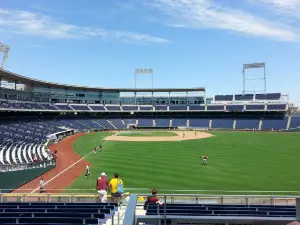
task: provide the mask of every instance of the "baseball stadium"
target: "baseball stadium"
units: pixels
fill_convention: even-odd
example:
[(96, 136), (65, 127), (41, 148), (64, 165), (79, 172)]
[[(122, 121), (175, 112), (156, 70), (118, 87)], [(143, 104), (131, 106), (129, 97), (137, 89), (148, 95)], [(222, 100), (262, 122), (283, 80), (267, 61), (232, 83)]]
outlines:
[[(112, 88), (79, 86), (55, 83), (35, 79), (1, 68), (0, 73), (0, 193), (0, 224), (155, 224), (286, 224), (300, 218), (300, 179), (296, 171), (300, 170), (299, 158), (300, 135), (300, 114), (297, 108), (289, 102), (288, 95), (280, 93), (269, 93), (265, 90), (261, 93), (230, 93), (226, 95), (206, 96), (206, 87), (172, 88), (154, 88), (137, 88)], [(264, 63), (244, 64), (243, 70), (265, 67)], [(153, 69), (137, 69), (134, 73), (135, 77), (141, 74), (153, 75)], [(99, 181), (104, 177), (109, 185), (99, 189)], [(115, 192), (112, 183), (115, 179)]]

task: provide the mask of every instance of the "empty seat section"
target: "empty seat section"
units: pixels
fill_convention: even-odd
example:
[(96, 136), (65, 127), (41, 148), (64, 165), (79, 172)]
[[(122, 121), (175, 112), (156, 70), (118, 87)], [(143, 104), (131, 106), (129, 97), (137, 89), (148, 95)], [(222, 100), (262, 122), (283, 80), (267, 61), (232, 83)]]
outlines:
[(236, 120), (236, 125), (235, 129), (258, 129), (259, 127), (259, 123), (260, 119), (256, 118), (239, 118), (237, 119)]
[(265, 109), (265, 105), (261, 104), (248, 104), (250, 105), (246, 105), (246, 110), (251, 111), (257, 110), (261, 111)]
[(165, 112), (167, 109), (167, 105), (156, 105), (155, 108), (156, 111), (164, 110)]
[(89, 105), (90, 108), (95, 111), (106, 111), (103, 105)]
[(274, 129), (275, 130), (279, 130), (286, 129), (287, 125), (288, 117), (271, 117), (269, 118), (264, 118), (262, 124), (262, 130), (270, 130)]
[(220, 110), (224, 111), (224, 105), (207, 105), (207, 110)]
[(190, 105), (189, 108), (190, 111), (197, 110), (205, 110), (205, 106), (195, 105)]
[(233, 95), (216, 95), (215, 97), (215, 101), (232, 101), (233, 99)]
[(123, 123), (121, 119), (109, 119), (110, 122), (118, 129), (125, 129), (126, 128), (126, 124)]
[(172, 126), (175, 127), (186, 127), (187, 125), (187, 119), (173, 119), (172, 122)]
[(268, 104), (267, 106), (267, 110), (285, 110), (287, 105), (285, 104)]
[(141, 127), (152, 127), (153, 125), (153, 119), (138, 119), (138, 126)]
[(254, 96), (253, 94), (246, 94), (244, 95), (235, 95), (235, 100), (238, 101), (252, 101)]
[(279, 93), (269, 93), (265, 94), (256, 94), (255, 97), (257, 100), (279, 100), (281, 98), (281, 94)]
[(55, 108), (56, 107), (60, 110), (68, 110), (66, 111), (74, 110), (70, 108), (69, 105), (65, 104), (55, 104)]
[(300, 127), (300, 116), (292, 116), (291, 119), (290, 128), (296, 128)]
[(208, 128), (209, 126), (209, 119), (207, 118), (193, 118), (189, 119), (189, 126), (195, 128)]
[(105, 107), (106, 107), (108, 111), (120, 111), (120, 106), (112, 105), (105, 105)]
[(88, 105), (82, 105), (84, 104), (80, 105), (69, 105), (75, 110), (90, 111), (90, 109), (86, 106)]
[(233, 119), (227, 118), (229, 119), (212, 119), (212, 128), (225, 129), (233, 129)]
[(170, 105), (169, 108), (170, 112), (172, 110), (176, 111), (179, 110), (187, 110), (187, 106), (185, 105)]
[(170, 119), (155, 119), (155, 126), (158, 127), (170, 127)]
[(138, 106), (127, 106), (123, 105), (122, 108), (124, 111), (137, 111), (138, 110)]
[(226, 105), (226, 110), (233, 111), (243, 111), (244, 109), (244, 105)]
[(153, 111), (153, 106), (152, 106), (148, 105), (150, 106), (140, 106), (140, 111)]
[(173, 215), (204, 216), (241, 216), (254, 217), (252, 216), (261, 217), (293, 217), (296, 215), (296, 211), (295, 207), (283, 206), (271, 206), (265, 205), (261, 206), (241, 205), (212, 205), (190, 204), (168, 204), (164, 206), (153, 205), (149, 205), (146, 211), (146, 215), (151, 215), (164, 214), (164, 207), (166, 207), (166, 215)]

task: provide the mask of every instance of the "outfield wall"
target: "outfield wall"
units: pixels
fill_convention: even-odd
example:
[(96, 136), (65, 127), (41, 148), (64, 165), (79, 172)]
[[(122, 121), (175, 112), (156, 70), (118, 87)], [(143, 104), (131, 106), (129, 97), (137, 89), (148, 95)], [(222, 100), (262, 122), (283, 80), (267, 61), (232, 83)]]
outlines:
[(0, 191), (3, 193), (7, 193), (11, 192), (29, 182), (49, 171), (56, 167), (55, 161), (50, 161), (53, 162), (51, 165), (44, 166), (36, 168), (27, 169), (15, 171), (1, 172), (0, 175)]

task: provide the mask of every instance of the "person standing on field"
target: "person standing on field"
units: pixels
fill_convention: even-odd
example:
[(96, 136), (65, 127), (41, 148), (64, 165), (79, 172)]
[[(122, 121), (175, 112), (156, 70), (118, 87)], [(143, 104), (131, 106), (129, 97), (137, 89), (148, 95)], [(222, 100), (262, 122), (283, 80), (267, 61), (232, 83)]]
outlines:
[(107, 202), (107, 194), (108, 184), (108, 180), (106, 175), (105, 172), (102, 172), (100, 177), (97, 180), (96, 186), (96, 190), (98, 191), (100, 202), (105, 202), (103, 203)]
[(40, 183), (40, 193), (44, 193), (45, 191), (45, 183), (43, 179), (44, 178), (41, 178)]

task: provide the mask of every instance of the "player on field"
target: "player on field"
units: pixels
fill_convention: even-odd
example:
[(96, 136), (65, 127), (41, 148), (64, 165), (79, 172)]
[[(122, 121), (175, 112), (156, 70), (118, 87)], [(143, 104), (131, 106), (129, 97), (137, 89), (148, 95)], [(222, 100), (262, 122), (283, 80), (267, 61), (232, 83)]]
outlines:
[(205, 155), (200, 157), (201, 159), (202, 157), (202, 165), (208, 165), (207, 161), (208, 157)]
[(101, 143), (99, 147), (99, 152), (102, 152), (102, 149), (103, 147)]
[(88, 165), (87, 164), (86, 169), (85, 177), (89, 177), (90, 175), (90, 170)]
[(98, 148), (94, 147), (93, 152), (95, 155), (96, 153), (96, 149)]

